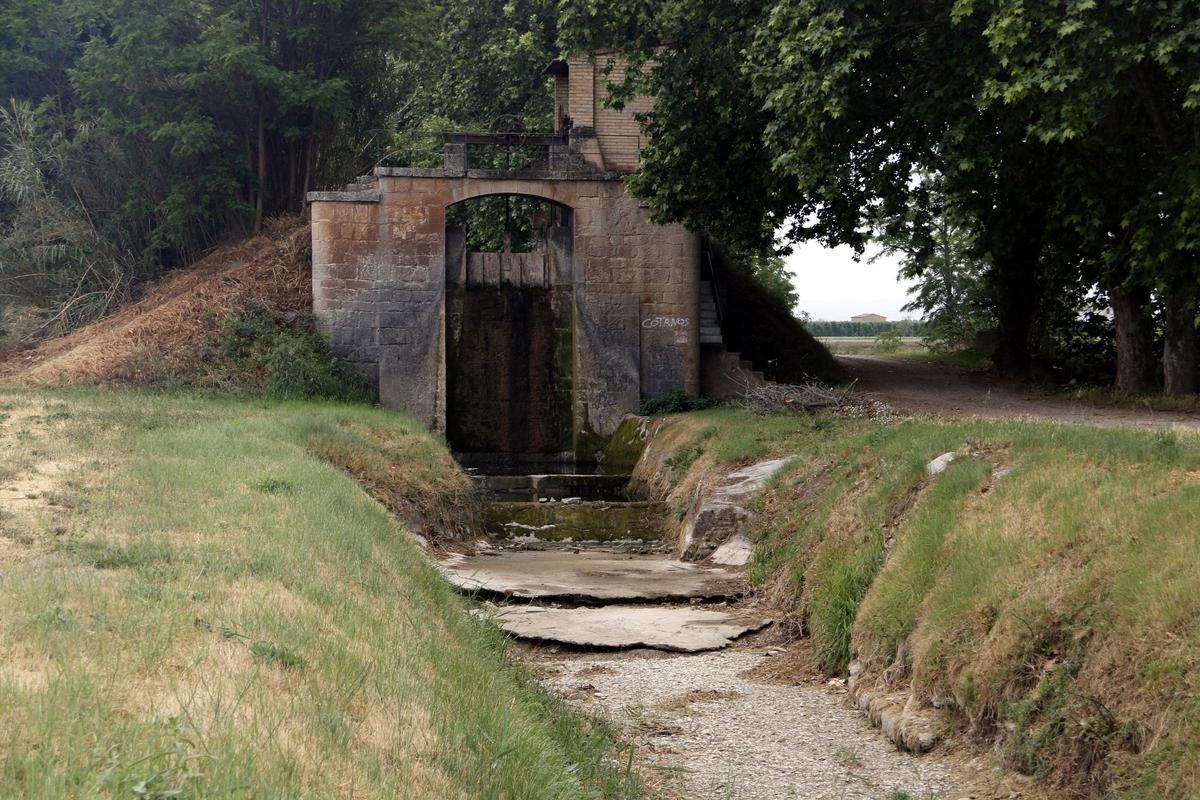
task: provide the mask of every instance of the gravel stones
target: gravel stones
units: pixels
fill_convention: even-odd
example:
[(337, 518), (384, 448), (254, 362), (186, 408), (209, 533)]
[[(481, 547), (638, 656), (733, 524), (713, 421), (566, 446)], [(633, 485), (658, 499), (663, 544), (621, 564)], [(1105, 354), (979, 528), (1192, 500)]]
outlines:
[(950, 770), (931, 755), (918, 757), (899, 751), (880, 736), (863, 715), (845, 704), (845, 690), (826, 687), (773, 685), (749, 681), (740, 675), (764, 662), (766, 654), (728, 650), (692, 656), (641, 659), (627, 654), (599, 655), (580, 658), (547, 658), (561, 672), (548, 681), (553, 688), (587, 705), (597, 706), (625, 728), (641, 749), (650, 751), (647, 760), (678, 769), (678, 794), (700, 800), (733, 797), (743, 800), (880, 800), (899, 790), (918, 798), (946, 796), (951, 785)]

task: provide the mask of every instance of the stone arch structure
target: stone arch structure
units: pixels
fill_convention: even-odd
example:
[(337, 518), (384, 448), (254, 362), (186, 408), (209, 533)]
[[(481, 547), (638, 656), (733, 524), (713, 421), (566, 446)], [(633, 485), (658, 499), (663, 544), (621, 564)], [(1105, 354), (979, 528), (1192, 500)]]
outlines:
[(406, 410), (436, 430), (446, 431), (446, 336), (447, 259), (456, 257), (456, 242), (447, 240), (446, 211), (453, 204), (490, 195), (523, 195), (571, 209), (573, 235), (567, 252), (556, 253), (557, 284), (567, 288), (572, 308), (571, 458), (584, 461), (594, 455), (625, 414), (635, 411), (643, 398), (659, 396), (676, 388), (699, 392), (699, 308), (700, 243), (698, 237), (679, 226), (661, 226), (650, 222), (649, 213), (625, 188), (622, 174), (604, 171), (578, 157), (564, 142), (550, 144), (547, 163), (518, 171), (467, 169), (466, 145), (448, 144), (443, 169), (376, 168), (373, 175), (341, 192), (312, 192), (314, 309), (338, 354), (360, 368), (386, 406)]

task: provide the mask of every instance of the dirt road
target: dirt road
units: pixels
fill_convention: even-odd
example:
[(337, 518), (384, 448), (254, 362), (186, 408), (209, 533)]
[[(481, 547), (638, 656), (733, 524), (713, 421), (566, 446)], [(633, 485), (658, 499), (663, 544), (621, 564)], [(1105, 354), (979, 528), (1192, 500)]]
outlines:
[(1110, 407), (1048, 394), (1036, 388), (1005, 381), (995, 375), (905, 358), (880, 356), (838, 356), (839, 362), (861, 391), (887, 402), (899, 412), (1003, 420), (1032, 420), (1087, 424), (1105, 427), (1136, 427), (1200, 432), (1200, 413), (1167, 412)]

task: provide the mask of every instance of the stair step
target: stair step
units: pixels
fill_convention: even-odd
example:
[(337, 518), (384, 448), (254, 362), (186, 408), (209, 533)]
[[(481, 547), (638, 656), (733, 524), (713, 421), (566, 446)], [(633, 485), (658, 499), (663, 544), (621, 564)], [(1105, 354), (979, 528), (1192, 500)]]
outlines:
[(629, 479), (629, 475), (602, 475), (547, 473), (543, 474), (473, 474), (471, 479), (478, 492), (488, 501), (514, 501), (535, 502), (576, 498), (584, 500), (617, 502), (626, 500), (625, 489)]
[(720, 336), (705, 335), (703, 333), (700, 338), (700, 344), (722, 344), (723, 342)]
[(670, 508), (666, 502), (626, 502), (583, 501), (574, 503), (554, 502), (495, 502), (484, 504), (484, 529), (497, 539), (534, 537), (544, 541), (602, 542), (625, 541), (660, 542), (667, 538)]

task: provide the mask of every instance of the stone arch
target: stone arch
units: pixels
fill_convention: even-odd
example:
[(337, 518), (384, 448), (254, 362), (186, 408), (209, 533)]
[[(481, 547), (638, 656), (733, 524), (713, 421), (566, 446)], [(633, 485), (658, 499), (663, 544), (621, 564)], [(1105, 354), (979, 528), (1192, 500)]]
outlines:
[[(450, 198), (441, 211), (448, 232), (450, 228), (449, 218), (451, 209), (466, 204), (485, 199), (507, 197), (539, 201), (557, 212), (553, 227), (570, 229), (573, 239), (575, 209), (571, 205), (553, 197), (549, 193), (500, 191), (494, 191), (483, 189), (460, 199)], [(453, 254), (453, 246), (448, 241), (447, 260), (449, 261)]]
[(509, 195), (538, 199), (574, 211), (577, 200), (574, 193), (561, 183), (539, 180), (476, 178), (467, 177), (451, 183), (448, 188), (446, 207), (484, 197)]

